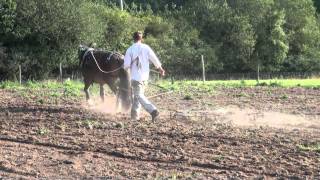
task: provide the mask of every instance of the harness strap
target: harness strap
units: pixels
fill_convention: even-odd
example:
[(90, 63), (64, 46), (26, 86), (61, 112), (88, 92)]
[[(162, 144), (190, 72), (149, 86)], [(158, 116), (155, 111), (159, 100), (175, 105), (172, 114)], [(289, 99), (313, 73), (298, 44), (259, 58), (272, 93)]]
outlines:
[(107, 61), (110, 61), (111, 57), (115, 54), (113, 52), (111, 53), (110, 54), (107, 59)]
[(116, 70), (108, 71), (103, 71), (100, 67), (92, 51), (93, 50), (89, 51), (93, 58), (98, 68), (101, 72), (106, 74), (118, 71), (119, 70), (122, 68), (123, 68), (123, 66), (119, 66), (121, 67), (114, 69)]

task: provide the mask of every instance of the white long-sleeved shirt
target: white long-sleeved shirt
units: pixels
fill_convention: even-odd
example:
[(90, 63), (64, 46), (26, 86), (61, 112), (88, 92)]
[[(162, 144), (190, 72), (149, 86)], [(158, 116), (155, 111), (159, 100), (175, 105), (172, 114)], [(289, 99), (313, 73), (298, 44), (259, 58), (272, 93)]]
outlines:
[(150, 69), (149, 67), (150, 61), (153, 63), (156, 68), (160, 68), (161, 64), (159, 60), (152, 49), (147, 45), (140, 42), (137, 42), (132, 45), (126, 52), (124, 60), (124, 66), (125, 70), (130, 68), (131, 78), (132, 80), (139, 81), (139, 82), (146, 81), (149, 79), (149, 75)]

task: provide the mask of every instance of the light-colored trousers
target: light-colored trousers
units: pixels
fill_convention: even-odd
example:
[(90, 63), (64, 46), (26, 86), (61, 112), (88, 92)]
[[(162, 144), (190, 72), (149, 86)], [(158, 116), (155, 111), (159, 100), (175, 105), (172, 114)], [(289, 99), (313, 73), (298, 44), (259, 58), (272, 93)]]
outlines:
[(139, 81), (132, 80), (132, 84), (133, 92), (134, 97), (132, 106), (131, 111), (131, 117), (139, 117), (141, 106), (149, 113), (153, 112), (157, 108), (145, 97), (144, 92), (145, 86), (147, 85), (147, 81), (141, 82), (137, 82)]

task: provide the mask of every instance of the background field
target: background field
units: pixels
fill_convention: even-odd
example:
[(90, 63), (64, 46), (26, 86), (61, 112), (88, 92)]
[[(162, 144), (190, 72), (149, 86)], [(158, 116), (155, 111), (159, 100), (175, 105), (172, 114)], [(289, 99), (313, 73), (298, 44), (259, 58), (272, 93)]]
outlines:
[[(320, 179), (320, 0), (87, 0), (0, 0), (0, 178), (49, 179), (106, 179), (110, 178), (119, 179)], [(132, 43), (132, 33), (143, 30), (143, 41), (155, 51), (167, 73), (166, 79), (150, 83), (146, 95), (157, 105), (162, 115), (156, 123), (150, 123), (150, 116), (144, 111), (141, 121), (131, 121), (127, 112), (116, 111), (116, 98), (106, 89), (108, 96), (105, 102), (100, 102), (97, 84), (91, 88), (92, 100), (85, 102), (82, 82), (73, 80), (81, 77), (79, 46), (90, 46), (108, 52), (119, 52), (123, 54)], [(220, 79), (215, 81), (193, 81), (201, 78), (204, 73), (208, 80)], [(119, 2), (123, 2), (123, 9), (119, 8)], [(59, 79), (63, 82), (47, 79)]]
[(153, 96), (173, 89), (172, 93), (150, 99), (159, 107), (162, 116), (157, 123), (150, 123), (150, 117), (144, 112), (141, 121), (131, 121), (128, 114), (114, 112), (115, 98), (109, 95), (105, 103), (99, 102), (97, 86), (92, 89), (94, 96), (91, 106), (85, 102), (81, 82), (67, 81), (63, 83), (54, 81), (28, 82), (22, 85), (10, 81), (0, 83), (0, 176), (15, 178), (98, 178), (105, 177), (122, 178), (173, 179), (234, 178), (308, 178), (315, 179), (320, 178), (319, 164), (320, 148), (319, 116), (320, 112), (320, 92), (318, 79), (296, 80), (267, 80), (265, 84), (259, 86), (253, 81), (212, 81), (204, 83), (195, 81), (177, 81), (172, 85), (170, 81), (159, 81), (156, 85), (150, 84), (146, 95)]

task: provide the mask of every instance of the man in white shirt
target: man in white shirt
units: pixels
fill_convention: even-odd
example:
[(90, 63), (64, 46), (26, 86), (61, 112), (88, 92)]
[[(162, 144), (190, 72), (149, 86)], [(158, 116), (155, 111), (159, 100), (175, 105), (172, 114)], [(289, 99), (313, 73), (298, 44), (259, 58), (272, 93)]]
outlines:
[(126, 52), (124, 60), (124, 69), (130, 69), (134, 98), (131, 110), (131, 119), (135, 120), (139, 120), (139, 116), (141, 107), (141, 104), (145, 110), (151, 115), (153, 122), (159, 116), (159, 112), (155, 106), (145, 97), (144, 92), (144, 88), (149, 78), (149, 74), (150, 70), (149, 66), (150, 60), (159, 71), (162, 76), (164, 76), (165, 72), (161, 65), (159, 60), (152, 49), (146, 44), (142, 43), (143, 37), (141, 32), (134, 32), (133, 37), (134, 43)]

